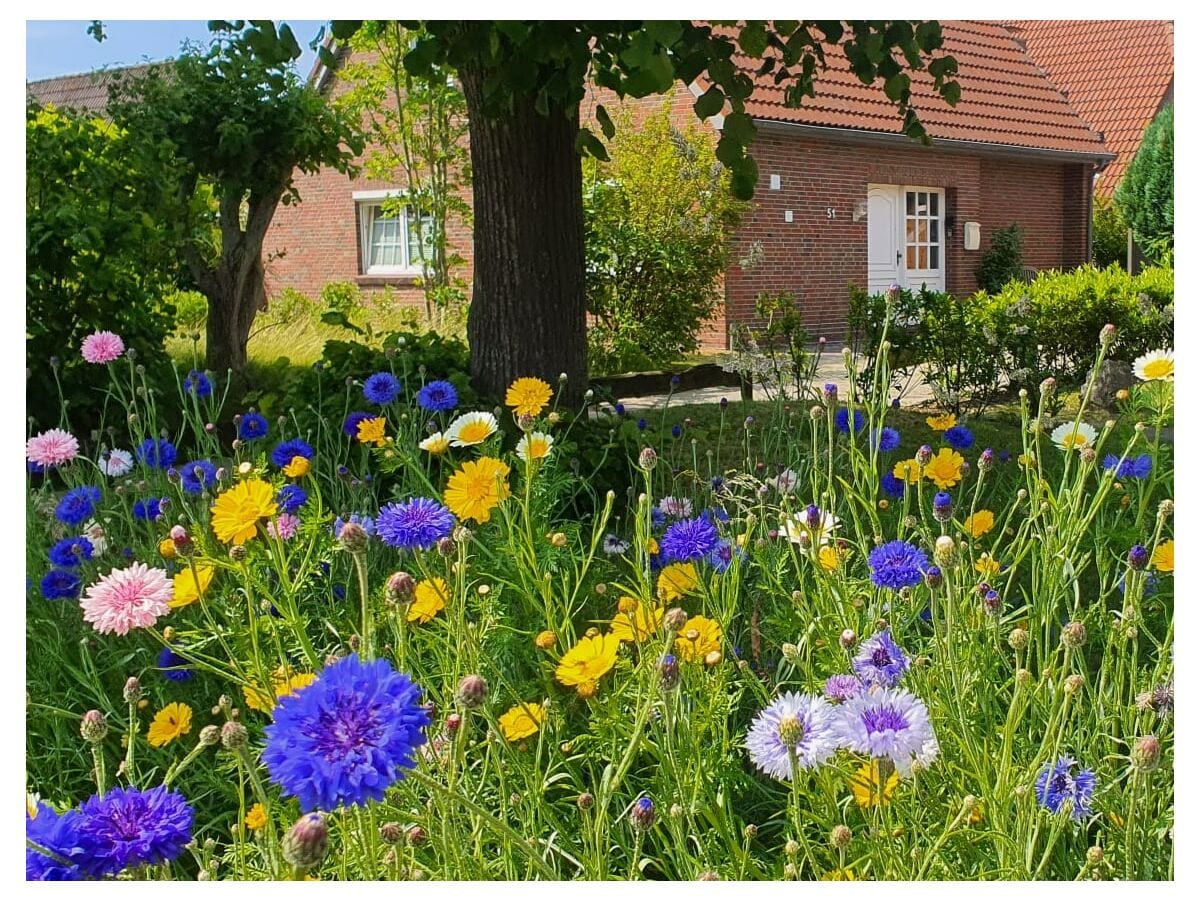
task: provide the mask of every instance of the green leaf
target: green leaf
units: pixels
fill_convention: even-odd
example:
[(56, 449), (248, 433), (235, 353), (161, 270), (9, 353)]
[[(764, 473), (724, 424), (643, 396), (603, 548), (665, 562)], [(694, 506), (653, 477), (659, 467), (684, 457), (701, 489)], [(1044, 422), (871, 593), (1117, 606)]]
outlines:
[(752, 119), (747, 113), (731, 113), (725, 117), (722, 129), (723, 135), (743, 147), (748, 147), (756, 135), (757, 131)]
[(364, 334), (363, 330), (352, 323), (343, 312), (336, 310), (327, 310), (321, 314), (320, 321), (325, 324), (343, 328), (359, 334)]
[(725, 96), (720, 87), (713, 85), (694, 102), (693, 108), (697, 116), (702, 120), (718, 115), (723, 111), (725, 104)]
[(740, 32), (738, 42), (742, 52), (753, 58), (761, 58), (768, 45), (768, 34), (764, 23), (760, 21), (751, 21)]
[(361, 20), (333, 20), (331, 27), (331, 32), (334, 38), (341, 41), (347, 40), (355, 35), (363, 24)]
[(943, 84), (941, 90), (941, 95), (951, 106), (955, 106), (961, 98), (961, 85), (956, 81), (950, 81)]
[(731, 167), (731, 191), (736, 198), (743, 200), (749, 200), (753, 198), (758, 178), (758, 168), (754, 158), (746, 154), (736, 166)]
[(582, 155), (588, 155), (605, 162), (609, 161), (609, 155), (603, 143), (585, 127), (581, 127), (576, 137), (576, 149)]
[(595, 115), (597, 120), (606, 139), (612, 139), (615, 134), (615, 126), (609, 114), (603, 105), (598, 104), (595, 109)]

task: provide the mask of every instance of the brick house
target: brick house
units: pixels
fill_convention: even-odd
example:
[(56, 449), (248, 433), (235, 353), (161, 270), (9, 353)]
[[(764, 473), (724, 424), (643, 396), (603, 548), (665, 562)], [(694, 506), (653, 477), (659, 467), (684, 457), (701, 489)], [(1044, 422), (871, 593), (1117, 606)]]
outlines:
[[(957, 58), (963, 99), (953, 108), (932, 93), (932, 80), (922, 72), (914, 75), (914, 105), (933, 143), (922, 147), (900, 133), (900, 118), (879, 87), (861, 84), (840, 52), (828, 53), (829, 69), (816, 77), (815, 94), (799, 109), (790, 109), (769, 77), (760, 78), (747, 109), (760, 131), (751, 151), (759, 166), (759, 180), (752, 209), (733, 238), (732, 265), (725, 275), (725, 304), (703, 336), (706, 348), (726, 348), (731, 325), (754, 320), (754, 300), (760, 292), (792, 291), (800, 300), (811, 332), (837, 340), (844, 334), (850, 282), (878, 292), (895, 283), (966, 293), (977, 289), (974, 273), (995, 229), (1017, 223), (1024, 233), (1026, 262), (1035, 269), (1072, 268), (1089, 259), (1092, 179), (1113, 158), (1099, 133), (1089, 126), (1005, 26), (997, 22), (944, 21), (945, 52)], [(404, 188), (324, 171), (296, 179), (302, 202), (280, 209), (266, 240), (269, 293), (289, 286), (314, 296), (327, 281), (354, 281), (365, 290), (393, 289), (401, 302), (420, 303), (406, 229), (378, 218), (379, 199)], [(686, 122), (703, 84), (677, 88), (669, 99), (672, 117)], [(459, 250), (470, 261), (470, 240), (460, 223), (450, 223)], [(313, 76), (325, 90), (338, 91), (336, 77), (318, 67)], [(665, 98), (654, 97), (632, 102), (640, 110), (659, 109)], [(584, 101), (585, 117), (598, 97)], [(734, 58), (752, 73), (751, 60)], [(720, 129), (719, 115), (709, 122)]]

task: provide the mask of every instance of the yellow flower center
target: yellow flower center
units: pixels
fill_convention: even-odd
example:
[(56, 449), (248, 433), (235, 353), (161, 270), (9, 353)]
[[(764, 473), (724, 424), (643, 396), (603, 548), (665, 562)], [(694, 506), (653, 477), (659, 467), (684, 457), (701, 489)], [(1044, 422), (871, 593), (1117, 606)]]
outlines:
[(1174, 376), (1174, 367), (1173, 360), (1169, 359), (1157, 359), (1148, 363), (1144, 369), (1144, 373), (1146, 380), (1152, 380), (1161, 379)]
[(491, 434), (491, 429), (488, 423), (484, 422), (472, 422), (465, 425), (459, 432), (459, 439), (462, 443), (469, 444), (475, 444), (480, 443), (485, 440)]

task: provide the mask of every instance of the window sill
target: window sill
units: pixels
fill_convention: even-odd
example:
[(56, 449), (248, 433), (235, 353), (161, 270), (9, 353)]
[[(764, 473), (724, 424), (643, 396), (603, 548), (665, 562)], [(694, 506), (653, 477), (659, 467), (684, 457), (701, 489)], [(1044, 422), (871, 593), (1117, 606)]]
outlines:
[(355, 282), (360, 286), (415, 286), (421, 277), (417, 274), (360, 274), (355, 277)]

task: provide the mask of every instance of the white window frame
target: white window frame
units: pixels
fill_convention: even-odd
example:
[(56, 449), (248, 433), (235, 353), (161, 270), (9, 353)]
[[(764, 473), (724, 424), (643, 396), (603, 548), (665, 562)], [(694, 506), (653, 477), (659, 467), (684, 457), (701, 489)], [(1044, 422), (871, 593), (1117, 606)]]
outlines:
[[(946, 237), (945, 230), (946, 208), (945, 189), (914, 185), (901, 185), (900, 209), (901, 221), (900, 238), (902, 242), (903, 264), (906, 279), (911, 278), (922, 279), (926, 283), (936, 284), (940, 290), (944, 290), (946, 271)], [(912, 216), (915, 223), (937, 221), (937, 241), (929, 238), (927, 229), (925, 241), (920, 239), (910, 240), (908, 228), (910, 216), (908, 212), (908, 197), (910, 193), (925, 194), (938, 197), (938, 213)], [(936, 267), (908, 266), (910, 248), (916, 248), (919, 257), (919, 250), (926, 247), (927, 263), (932, 255), (928, 248), (937, 248), (939, 263)]]
[(403, 224), (399, 246), (402, 262), (398, 265), (371, 265), (372, 234), (376, 211), (381, 209), (384, 200), (407, 196), (403, 190), (384, 189), (353, 192), (352, 197), (355, 203), (359, 231), (360, 271), (365, 276), (418, 276), (422, 274), (420, 260), (411, 259), (409, 253), (408, 224), (408, 209), (406, 205), (401, 218)]

